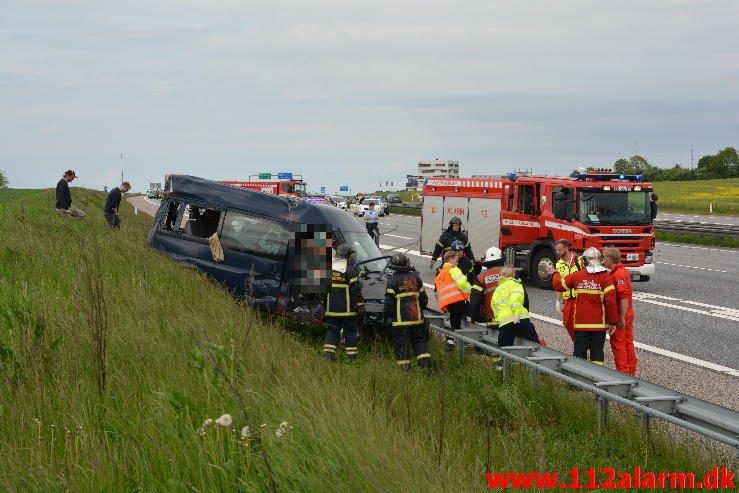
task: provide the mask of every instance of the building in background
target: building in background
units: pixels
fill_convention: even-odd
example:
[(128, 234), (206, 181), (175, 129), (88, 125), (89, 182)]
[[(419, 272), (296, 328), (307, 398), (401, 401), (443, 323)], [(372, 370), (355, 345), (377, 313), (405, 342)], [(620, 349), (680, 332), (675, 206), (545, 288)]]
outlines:
[(420, 179), (421, 185), (423, 180), (427, 178), (459, 178), (459, 161), (449, 160), (442, 160), (436, 159), (429, 161), (418, 161), (418, 175)]

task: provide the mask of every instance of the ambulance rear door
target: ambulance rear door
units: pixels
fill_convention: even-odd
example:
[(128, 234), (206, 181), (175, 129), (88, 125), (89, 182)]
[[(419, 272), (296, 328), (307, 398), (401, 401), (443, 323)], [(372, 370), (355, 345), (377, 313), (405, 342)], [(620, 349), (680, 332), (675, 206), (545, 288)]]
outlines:
[(433, 253), (434, 247), (443, 229), (443, 203), (444, 197), (440, 196), (427, 196), (424, 197), (422, 209), (421, 240), (420, 251), (429, 254)]
[(468, 238), (476, 258), (483, 258), (486, 250), (492, 246), (499, 247), (500, 237), (500, 222), (501, 198), (469, 198), (468, 227)]

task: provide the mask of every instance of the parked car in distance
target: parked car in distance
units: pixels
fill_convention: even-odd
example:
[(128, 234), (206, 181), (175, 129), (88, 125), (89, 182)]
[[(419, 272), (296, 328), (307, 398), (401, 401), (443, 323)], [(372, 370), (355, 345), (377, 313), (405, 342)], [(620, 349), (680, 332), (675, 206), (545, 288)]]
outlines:
[(367, 204), (371, 203), (375, 203), (375, 208), (380, 216), (390, 215), (389, 205), (385, 198), (378, 196), (373, 196), (366, 199), (362, 202)]
[(341, 209), (346, 210), (347, 210), (348, 205), (347, 204), (347, 199), (341, 196), (331, 196), (330, 198), (334, 205)]
[(389, 204), (402, 204), (403, 202), (401, 197), (397, 194), (390, 194), (386, 196), (386, 199)]

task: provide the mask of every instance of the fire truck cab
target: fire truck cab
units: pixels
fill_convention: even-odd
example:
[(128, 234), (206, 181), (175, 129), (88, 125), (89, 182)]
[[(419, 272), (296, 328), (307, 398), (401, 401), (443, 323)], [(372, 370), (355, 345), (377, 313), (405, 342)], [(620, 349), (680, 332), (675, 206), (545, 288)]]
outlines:
[(248, 181), (229, 180), (217, 182), (222, 184), (277, 195), (294, 198), (302, 198), (307, 196), (306, 185), (301, 176), (291, 173), (271, 174), (271, 179), (258, 179), (258, 175), (251, 175)]
[(654, 272), (653, 253), (655, 245), (651, 196), (652, 186), (639, 175), (614, 174), (609, 170), (599, 169), (575, 174), (569, 177), (522, 176), (512, 173), (504, 177), (481, 176), (454, 179), (432, 178), (427, 180), (423, 189), (424, 198), (421, 228), (421, 252), (430, 253), (452, 216), (460, 217), (478, 262), (490, 246), (497, 246), (505, 252), (506, 258), (541, 287), (551, 287), (551, 278), (546, 267), (554, 264), (556, 258), (554, 242), (559, 239), (567, 239), (574, 251), (581, 252), (590, 247), (619, 247), (622, 262), (630, 272), (633, 281), (648, 281)]

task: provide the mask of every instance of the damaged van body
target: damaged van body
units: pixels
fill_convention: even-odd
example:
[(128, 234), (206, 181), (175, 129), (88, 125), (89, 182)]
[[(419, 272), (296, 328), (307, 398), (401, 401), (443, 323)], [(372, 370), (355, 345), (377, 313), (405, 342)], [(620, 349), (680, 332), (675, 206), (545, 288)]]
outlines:
[(170, 175), (162, 200), (149, 234), (149, 245), (163, 252), (176, 261), (192, 266), (223, 285), (234, 296), (262, 310), (318, 319), (322, 317), (320, 305), (330, 280), (331, 248), (347, 242), (354, 248), (366, 306), (362, 324), (366, 329), (379, 327), (381, 323), (386, 282), (388, 277), (387, 262), (364, 228), (351, 214), (330, 205), (314, 204), (229, 186), (187, 175)]

